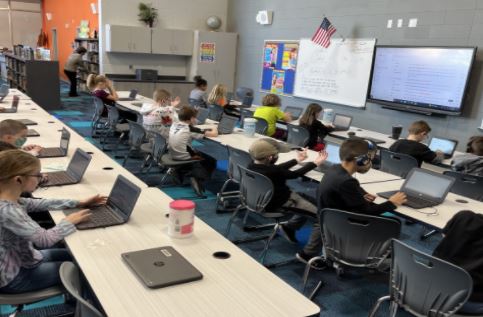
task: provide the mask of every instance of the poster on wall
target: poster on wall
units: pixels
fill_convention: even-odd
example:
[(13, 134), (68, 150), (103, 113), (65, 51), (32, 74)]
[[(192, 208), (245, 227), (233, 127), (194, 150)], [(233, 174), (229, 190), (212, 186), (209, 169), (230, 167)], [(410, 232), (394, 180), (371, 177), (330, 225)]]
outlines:
[(216, 59), (215, 48), (215, 43), (201, 42), (200, 45), (200, 62), (205, 63), (214, 63)]
[(261, 78), (261, 91), (282, 95), (293, 95), (296, 68), (299, 49), (299, 41), (265, 41), (263, 51), (263, 66)]

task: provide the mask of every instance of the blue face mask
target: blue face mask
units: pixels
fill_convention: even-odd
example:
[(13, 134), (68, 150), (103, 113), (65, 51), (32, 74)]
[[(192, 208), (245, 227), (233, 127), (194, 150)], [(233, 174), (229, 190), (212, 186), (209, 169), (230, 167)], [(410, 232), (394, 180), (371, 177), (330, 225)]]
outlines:
[(16, 139), (14, 145), (18, 148), (20, 148), (26, 143), (27, 139), (26, 137), (23, 137)]

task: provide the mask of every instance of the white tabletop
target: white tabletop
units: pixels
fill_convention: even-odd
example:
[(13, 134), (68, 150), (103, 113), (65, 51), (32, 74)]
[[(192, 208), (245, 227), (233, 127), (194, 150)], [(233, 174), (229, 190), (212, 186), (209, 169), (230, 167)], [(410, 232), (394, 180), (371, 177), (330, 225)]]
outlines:
[[(132, 111), (136, 113), (139, 113), (142, 103), (155, 103), (154, 100), (144, 96), (138, 94), (136, 97), (136, 100), (128, 101), (116, 101), (116, 103), (119, 107)], [(128, 91), (117, 91), (119, 98), (125, 98), (129, 97), (130, 92)]]

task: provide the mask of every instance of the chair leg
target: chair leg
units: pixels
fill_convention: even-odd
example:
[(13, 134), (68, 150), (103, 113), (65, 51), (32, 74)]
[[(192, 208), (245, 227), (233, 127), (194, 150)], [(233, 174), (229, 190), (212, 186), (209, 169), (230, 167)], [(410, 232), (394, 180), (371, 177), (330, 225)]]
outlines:
[(261, 254), (261, 256), (260, 261), (262, 265), (264, 264), (266, 256), (268, 252), (269, 247), (271, 242), (277, 233), (280, 225), (278, 220), (273, 228), (273, 229), (272, 233), (266, 241), (265, 246)]
[(229, 179), (225, 181), (218, 193), (217, 196), (216, 204), (215, 204), (217, 211), (218, 209), (219, 203), (223, 201), (223, 193), (225, 189), (232, 180), (230, 179)]
[(225, 237), (228, 237), (229, 234), (231, 229), (231, 226), (240, 209), (241, 209), (241, 205), (239, 205), (236, 209), (231, 216), (227, 225), (227, 227), (225, 231)]
[[(148, 162), (150, 162), (152, 158), (152, 155), (150, 154), (148, 154), (143, 161), (140, 168), (139, 173), (142, 173)], [(151, 167), (151, 164), (150, 165)]]
[(118, 155), (117, 154), (118, 148), (122, 141), (125, 135), (125, 132), (122, 132), (115, 145), (114, 150), (114, 156)]
[(133, 150), (131, 148), (125, 156), (122, 164), (123, 168), (125, 166), (130, 154), (131, 154)]
[(320, 280), (317, 284), (313, 291), (311, 292), (309, 296), (308, 295), (309, 300), (314, 300), (312, 299), (316, 296), (320, 289), (323, 285), (324, 284), (322, 280)]
[(398, 309), (398, 304), (397, 306), (396, 302), (392, 301), (390, 305), (390, 312), (389, 316), (392, 317), (396, 317), (396, 316)]
[(318, 256), (311, 258), (307, 263), (304, 271), (303, 280), (303, 286), (302, 293), (305, 293), (306, 287), (308, 280), (311, 268), (313, 263), (320, 260), (324, 260), (322, 256)]
[(389, 296), (384, 296), (378, 299), (371, 310), (368, 316), (369, 317), (374, 317), (378, 310), (382, 302), (389, 300), (390, 300), (390, 296), (388, 295)]
[(426, 233), (421, 235), (420, 240), (425, 240), (434, 235), (438, 233), (436, 230), (430, 230), (430, 231)]
[(172, 169), (173, 168), (168, 168), (168, 169), (161, 179), (160, 184), (160, 186), (162, 186), (166, 180), (168, 176), (169, 176)]

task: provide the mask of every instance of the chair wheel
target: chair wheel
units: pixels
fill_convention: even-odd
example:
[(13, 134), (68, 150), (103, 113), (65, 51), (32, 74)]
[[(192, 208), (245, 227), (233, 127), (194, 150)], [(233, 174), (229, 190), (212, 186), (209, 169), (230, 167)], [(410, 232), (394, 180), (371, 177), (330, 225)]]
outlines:
[(336, 273), (337, 277), (340, 278), (343, 276), (344, 272), (343, 266), (342, 268), (340, 265), (334, 265), (334, 266)]

